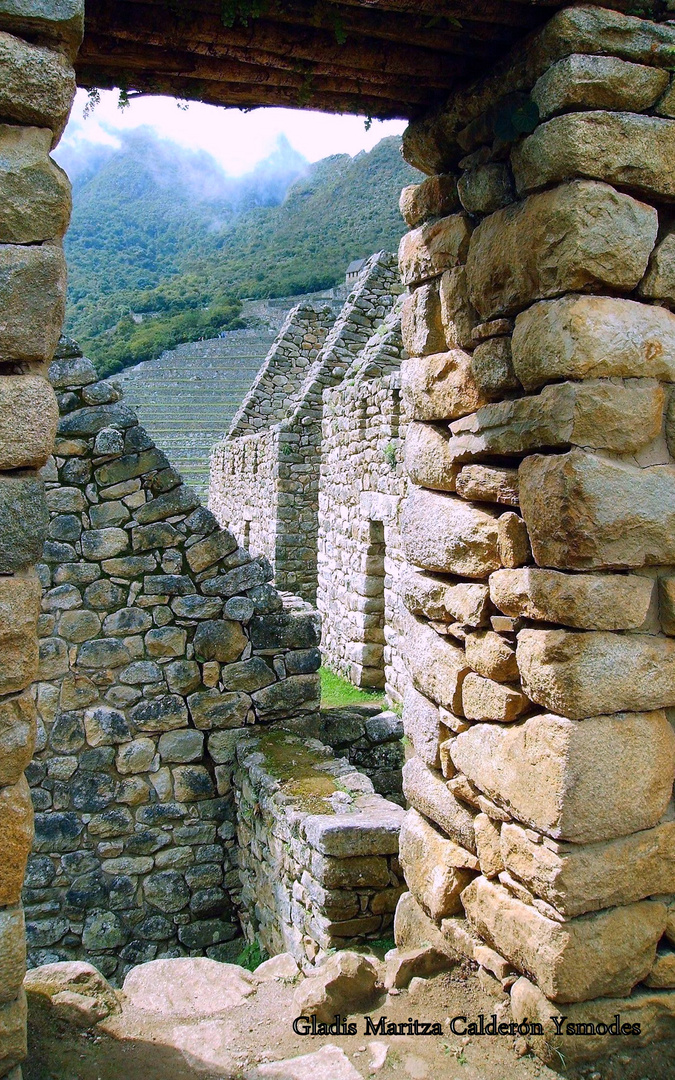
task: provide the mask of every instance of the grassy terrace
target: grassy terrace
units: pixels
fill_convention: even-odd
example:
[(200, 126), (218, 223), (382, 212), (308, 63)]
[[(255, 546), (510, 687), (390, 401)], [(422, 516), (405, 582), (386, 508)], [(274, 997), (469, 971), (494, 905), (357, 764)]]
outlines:
[(123, 386), (126, 401), (136, 409), (141, 423), (173, 464), (205, 502), (208, 488), (209, 458), (212, 445), (225, 434), (236, 411), (254, 379), (275, 337), (274, 328), (233, 331), (222, 338), (182, 345), (156, 359), (126, 370), (116, 377)]

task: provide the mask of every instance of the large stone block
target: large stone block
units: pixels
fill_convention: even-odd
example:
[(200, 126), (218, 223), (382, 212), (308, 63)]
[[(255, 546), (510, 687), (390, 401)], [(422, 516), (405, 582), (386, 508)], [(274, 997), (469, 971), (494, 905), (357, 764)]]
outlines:
[(2, 855), (0, 862), (0, 907), (19, 903), (26, 864), (33, 840), (33, 812), (29, 786), (23, 775), (17, 783), (0, 789), (0, 851)]
[(556, 63), (537, 80), (531, 95), (539, 110), (540, 118), (547, 119), (554, 114), (576, 108), (624, 110), (640, 112), (650, 108), (664, 92), (669, 82), (667, 72), (647, 65), (630, 63), (615, 56), (594, 56), (573, 54)]
[[(0, 244), (29, 244), (62, 237), (68, 225), (71, 207), (70, 185), (67, 176), (48, 156), (53, 136), (48, 128), (23, 127), (0, 124), (0, 197), (3, 207), (3, 217), (0, 226)], [(0, 9), (0, 24), (3, 15)]]
[(478, 316), (468, 297), (468, 287), (465, 266), (458, 266), (443, 273), (440, 280), (440, 289), (441, 315), (447, 349), (468, 349), (472, 344), (472, 333), (478, 320)]
[(28, 692), (20, 695), (0, 698), (0, 786), (16, 784), (32, 759), (36, 738), (36, 708), (32, 697)]
[(573, 295), (536, 304), (517, 317), (512, 342), (512, 355), (515, 371), (526, 390), (532, 390), (547, 382), (566, 378), (580, 380), (589, 378), (646, 377), (675, 382), (675, 315), (665, 308), (612, 297)]
[(672, 159), (675, 152), (675, 121), (627, 112), (591, 111), (565, 114), (554, 118), (541, 125), (512, 152), (512, 165), (518, 190), (523, 193), (575, 176), (604, 181), (626, 187), (638, 194), (670, 200), (675, 199), (675, 179), (672, 168)]
[(53, 390), (47, 381), (37, 376), (27, 375), (23, 376), (3, 376), (0, 385), (0, 469), (12, 469), (30, 467), (39, 468), (43, 466), (52, 451), (58, 422), (58, 408)]
[(406, 472), (414, 484), (435, 490), (446, 491), (454, 491), (456, 487), (456, 479), (464, 461), (470, 456), (461, 446), (459, 455), (451, 449), (452, 444), (449, 432), (439, 425), (412, 421), (408, 426), (404, 446), (404, 460)]
[(444, 578), (417, 572), (408, 567), (402, 578), (401, 593), (405, 606), (412, 614), (441, 622), (453, 623), (457, 622), (465, 626), (478, 627), (487, 622), (488, 608), (488, 586), (479, 583), (459, 581), (454, 583)]
[(401, 518), (401, 529), (404, 551), (409, 562), (426, 570), (456, 574), (477, 579), (484, 578), (502, 565), (499, 555), (497, 521), (496, 515), (459, 498), (418, 488), (404, 501)]
[(645, 298), (661, 300), (668, 306), (675, 307), (675, 230), (670, 230), (655, 249), (650, 260), (648, 271), (639, 287), (639, 294)]
[(458, 213), (427, 223), (404, 235), (400, 243), (398, 256), (401, 275), (404, 284), (408, 286), (421, 284), (449, 269), (464, 263), (466, 259), (471, 231), (470, 220), (466, 214)]
[(451, 174), (441, 174), (429, 177), (418, 184), (409, 185), (402, 190), (399, 202), (399, 209), (408, 227), (413, 228), (432, 218), (442, 217), (459, 208), (456, 177)]
[(437, 281), (416, 288), (405, 300), (401, 313), (401, 331), (404, 347), (410, 356), (422, 356), (445, 351), (446, 344), (441, 315), (441, 306)]
[(675, 737), (663, 711), (597, 716), (580, 722), (552, 714), (539, 714), (509, 725), (476, 724), (454, 737), (450, 750), (453, 763), (474, 785), (523, 823), (555, 838), (580, 844), (609, 839), (654, 826), (661, 819), (670, 798), (675, 770)]
[(670, 638), (647, 634), (622, 634), (605, 631), (580, 632), (562, 629), (523, 629), (518, 636), (517, 660), (524, 689), (531, 699), (546, 708), (575, 719), (622, 711), (638, 712), (675, 706), (675, 642)]
[(66, 46), (69, 55), (74, 57), (82, 40), (84, 28), (84, 6), (81, 0), (3, 0), (0, 4), (0, 25), (3, 29), (31, 39), (35, 37)]
[[(0, 1067), (4, 1074), (9, 1074), (13, 1067), (19, 1065), (27, 1055), (27, 1006), (25, 993), (22, 989), (15, 1000), (0, 1007)], [(13, 1080), (13, 1076), (8, 1079)]]
[(575, 450), (567, 454), (546, 456), (535, 455), (524, 460), (519, 469), (520, 504), (537, 565), (562, 569), (625, 568), (675, 563), (675, 467), (664, 465), (641, 469), (626, 463)]
[(14, 573), (40, 560), (49, 522), (49, 518), (45, 497), (44, 482), (37, 473), (28, 470), (0, 475), (0, 574)]
[(531, 710), (531, 703), (517, 686), (509, 686), (471, 672), (466, 677), (462, 686), (462, 710), (465, 718), (475, 720), (491, 720), (503, 723), (509, 723)]
[[(595, 1069), (599, 1060), (610, 1054), (615, 1043), (614, 1035), (619, 1034), (621, 1048), (625, 1052), (675, 1038), (675, 990), (652, 990), (640, 987), (627, 997), (606, 997), (558, 1008), (528, 979), (521, 977), (513, 986), (511, 994), (512, 1013), (517, 1023), (539, 1023), (544, 1031), (543, 1036), (528, 1036), (528, 1043), (539, 1057), (554, 1069), (559, 1069), (561, 1057), (570, 1068), (590, 1062)], [(651, 1058), (660, 1058), (658, 1045), (654, 1045)]]
[(666, 819), (650, 829), (642, 830), (625, 837), (590, 844), (542, 843), (533, 841), (532, 834), (514, 823), (504, 823), (501, 830), (501, 850), (505, 867), (532, 892), (554, 907), (566, 918), (640, 900), (650, 896), (666, 895), (675, 892), (675, 821)]
[(446, 838), (436, 829), (415, 809), (410, 809), (404, 818), (399, 837), (399, 857), (408, 887), (420, 905), (431, 918), (437, 921), (463, 911), (459, 893), (470, 883), (477, 869), (477, 858), (454, 842)]
[(666, 905), (649, 901), (623, 906), (562, 923), (545, 917), (534, 908), (517, 899), (502, 886), (479, 876), (464, 890), (462, 900), (467, 916), (480, 935), (519, 970), (532, 976), (549, 999), (559, 1002), (587, 1001), (605, 995), (624, 996), (649, 972), (656, 954), (656, 946), (665, 926)]
[(403, 768), (403, 788), (404, 794), (410, 805), (441, 828), (451, 840), (475, 856), (476, 849), (474, 823), (475, 813), (457, 799), (448, 789), (441, 775), (425, 766), (419, 758), (411, 758)]
[(655, 209), (605, 185), (591, 181), (575, 181), (529, 197), (524, 202), (507, 207), (484, 219), (472, 235), (466, 266), (470, 299), (484, 320), (511, 314), (537, 300), (571, 291), (589, 291), (600, 288), (631, 292), (643, 276), (656, 239), (658, 221)]
[(451, 426), (452, 438), (445, 453), (454, 461), (464, 453), (474, 457), (519, 455), (545, 448), (566, 448), (570, 445), (612, 450), (618, 453), (631, 453), (655, 439), (661, 433), (664, 405), (664, 391), (655, 380), (630, 380), (620, 383), (597, 379), (580, 383), (566, 382), (547, 386), (537, 395), (485, 405), (472, 415), (455, 421)]
[(594, 574), (571, 574), (540, 568), (500, 569), (490, 576), (490, 600), (505, 615), (561, 624), (578, 629), (595, 630), (616, 630), (637, 629), (645, 623), (654, 599), (655, 583), (652, 579), (636, 575)]
[(478, 384), (473, 371), (471, 356), (460, 349), (454, 349), (448, 352), (439, 352), (426, 356), (414, 356), (403, 360), (401, 367), (401, 382), (403, 401), (412, 418), (416, 420), (452, 420), (473, 412), (488, 400)]
[(37, 626), (40, 609), (41, 585), (33, 570), (14, 576), (0, 576), (0, 646), (3, 662), (0, 668), (0, 693), (5, 694), (21, 690), (30, 684), (37, 674), (38, 660)]
[(16, 999), (21, 989), (25, 973), (26, 953), (24, 912), (19, 904), (0, 910), (0, 1007)]
[(412, 745), (415, 752), (428, 767), (440, 770), (440, 759), (439, 748), (441, 740), (441, 725), (438, 707), (417, 691), (409, 682), (405, 687), (403, 707), (403, 722), (405, 735)]
[[(65, 312), (66, 268), (62, 248), (56, 244), (26, 245), (0, 245), (0, 305), (3, 311), (3, 318), (0, 327), (0, 361), (48, 362), (51, 358), (59, 338)], [(0, 59), (2, 54), (0, 33)]]
[[(60, 52), (32, 44), (4, 32), (0, 32), (0, 66), (3, 72), (3, 79), (0, 91), (0, 115), (7, 121), (50, 129), (54, 134), (53, 145), (57, 142), (66, 124), (76, 89), (75, 76), (72, 66)], [(32, 5), (26, 3), (25, 8), (32, 10)]]
[(414, 685), (422, 694), (451, 711), (456, 713), (461, 712), (461, 683), (470, 670), (465, 658), (464, 650), (438, 634), (426, 624), (420, 621), (415, 621), (408, 627), (404, 638), (403, 651), (406, 664)]

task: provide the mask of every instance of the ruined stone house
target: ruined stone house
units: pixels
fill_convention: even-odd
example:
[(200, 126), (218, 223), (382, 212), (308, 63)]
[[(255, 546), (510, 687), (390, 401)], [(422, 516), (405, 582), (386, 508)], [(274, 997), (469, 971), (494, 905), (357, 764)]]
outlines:
[[(399, 948), (427, 943), (479, 963), (484, 984), (509, 995), (513, 1016), (543, 1022), (533, 1050), (552, 1065), (583, 1063), (609, 1053), (606, 1037), (555, 1035), (549, 1016), (609, 1025), (617, 1013), (639, 1027), (623, 1038), (624, 1050), (675, 1038), (673, 789), (675, 741), (666, 710), (675, 707), (673, 371), (675, 290), (672, 238), (675, 28), (669, 3), (570, 6), (501, 1), (448, 5), (391, 0), (336, 3), (347, 37), (340, 46), (309, 4), (273, 7), (253, 27), (223, 26), (216, 0), (187, 15), (168, 5), (90, 3), (82, 49), (82, 11), (76, 0), (39, 4), (0, 3), (1, 192), (0, 554), (3, 650), (0, 786), (0, 1074), (18, 1080), (25, 1044), (22, 878), (34, 831), (25, 770), (34, 753), (39, 593), (34, 571), (50, 524), (41, 470), (53, 450), (58, 408), (45, 375), (59, 340), (66, 278), (60, 243), (70, 213), (67, 181), (47, 158), (66, 121), (75, 85), (119, 85), (228, 104), (306, 104), (311, 107), (410, 118), (403, 155), (428, 178), (402, 196), (408, 231), (398, 255), (405, 300), (401, 394), (410, 411), (404, 463), (411, 486), (400, 515), (401, 543), (407, 564), (401, 644), (411, 682), (404, 701), (404, 725), (416, 752), (405, 768), (406, 811), (398, 845), (407, 888), (396, 904), (395, 933)], [(294, 775), (282, 770), (306, 742), (275, 756), (273, 739), (296, 739), (258, 718), (243, 731), (232, 777), (246, 813), (250, 795), (261, 807), (240, 843), (248, 896), (256, 893), (255, 865), (264, 847), (293, 875), (285, 847), (311, 864), (306, 882), (340, 862), (322, 814), (303, 809), (304, 836), (273, 833)], [(289, 672), (306, 647), (268, 635), (264, 613), (257, 640), (239, 615), (209, 620), (242, 651), (225, 668), (260, 659), (275, 680), (249, 697), (295, 679), (311, 689), (312, 672)], [(366, 918), (382, 918), (397, 900), (391, 838), (373, 856)], [(212, 658), (196, 659), (197, 619), (180, 628), (173, 601), (161, 602), (200, 669), (201, 693), (249, 693), (217, 684), (207, 688)], [(111, 649), (99, 632), (53, 656), (75, 674), (80, 656)], [(376, 842), (358, 795), (328, 781), (319, 800), (346, 795), (368, 845)], [(188, 526), (185, 506), (175, 523), (181, 560), (210, 537)], [(334, 921), (349, 923), (352, 897), (340, 911), (313, 921), (305, 960)], [(265, 895), (269, 941), (282, 939), (283, 895)], [(135, 514), (172, 494), (153, 489), (149, 474)], [(183, 835), (174, 849), (212, 846), (206, 832)], [(148, 577), (172, 576), (173, 557), (164, 568), (154, 549)], [(199, 600), (207, 599), (200, 570), (185, 571)], [(309, 696), (282, 720), (292, 726), (309, 706)], [(147, 528), (130, 520), (88, 532)], [(215, 784), (218, 762), (194, 761)], [(161, 626), (138, 632), (145, 653)], [(335, 767), (315, 745), (318, 773)], [(192, 783), (176, 762), (171, 783)], [(248, 742), (273, 738), (267, 753)], [(220, 866), (223, 836), (209, 863)], [(155, 730), (119, 745), (165, 735)]]

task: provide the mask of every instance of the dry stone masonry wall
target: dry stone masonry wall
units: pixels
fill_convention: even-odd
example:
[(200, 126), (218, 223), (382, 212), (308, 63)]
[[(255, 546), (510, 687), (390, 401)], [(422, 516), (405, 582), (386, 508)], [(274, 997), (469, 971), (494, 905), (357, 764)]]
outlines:
[(44, 375), (59, 338), (65, 305), (66, 270), (61, 242), (71, 214), (70, 184), (49, 156), (65, 126), (75, 90), (73, 60), (83, 32), (83, 5), (76, 0), (48, 5), (0, 3), (0, 53), (2, 72), (0, 91), (0, 295), (0, 507), (0, 637), (3, 662), (0, 671), (0, 1076), (20, 1080), (20, 1062), (26, 1053), (26, 1005), (22, 985), (25, 968), (24, 914), (20, 902), (24, 872), (33, 837), (33, 812), (24, 770), (31, 758), (35, 741), (35, 706), (29, 688), (37, 672), (40, 584), (34, 570), (48, 526), (44, 484), (38, 473), (51, 451), (58, 415), (54, 394)]
[(303, 967), (319, 961), (330, 950), (390, 936), (396, 904), (404, 888), (398, 860), (398, 836), (404, 810), (374, 793), (372, 783), (344, 759), (336, 759), (323, 743), (280, 731), (253, 732), (241, 738), (237, 746), (237, 766), (233, 776), (237, 813), (244, 932), (251, 942), (257, 939), (271, 955), (289, 951)]
[[(252, 558), (199, 502), (145, 432), (112, 384), (98, 381), (93, 366), (65, 339), (50, 370), (61, 412), (54, 455), (42, 471), (50, 514), (39, 577), (43, 588), (37, 692), (38, 736), (29, 776), (36, 813), (36, 837), (24, 891), (31, 964), (87, 957), (107, 976), (119, 980), (132, 964), (162, 956), (190, 955), (232, 956), (230, 941), (240, 934), (235, 904), (239, 887), (231, 779), (237, 737), (247, 725), (290, 719), (318, 723), (319, 620), (306, 603), (284, 608), (281, 597), (268, 582), (272, 572), (266, 558)], [(16, 721), (28, 725), (33, 707), (29, 697), (13, 699)], [(24, 586), (39, 601), (39, 584), (31, 577)]]
[[(328, 308), (310, 316), (305, 305), (292, 311), (259, 377), (226, 439), (215, 447), (212, 454), (209, 506), (222, 524), (227, 524), (242, 542), (250, 543), (252, 550), (266, 554), (273, 566), (275, 584), (312, 602), (316, 599), (317, 575), (318, 498), (323, 390), (341, 382), (356, 355), (366, 346), (374, 330), (383, 321), (401, 290), (394, 258), (384, 251), (368, 259), (338, 318), (326, 334), (325, 330), (332, 317)], [(312, 363), (308, 361), (320, 341), (321, 346)]]
[(353, 363), (340, 387), (324, 390), (321, 463), (319, 489), (318, 581), (317, 606), (322, 616), (322, 650), (327, 663), (358, 686), (384, 688), (390, 701), (401, 702), (407, 678), (400, 651), (401, 611), (400, 585), (404, 560), (401, 544), (399, 521), (401, 503), (407, 487), (402, 450), (408, 419), (400, 399), (400, 364), (405, 355), (401, 335), (401, 307), (399, 302)]
[(672, 221), (675, 124), (672, 83), (675, 28), (582, 5), (560, 13), (507, 64), (451, 101), (446, 111), (412, 124), (404, 140), (407, 159), (432, 175), (402, 194), (401, 207), (410, 230), (400, 245), (400, 268), (408, 288), (403, 319), (402, 397), (410, 416), (404, 457), (413, 485), (402, 512), (402, 543), (407, 558), (405, 647), (412, 685), (405, 694), (404, 726), (416, 752), (404, 769), (404, 789), (411, 806), (401, 831), (401, 859), (409, 890), (397, 908), (396, 927), (400, 947), (428, 941), (479, 961), (483, 984), (509, 990), (515, 1019), (541, 1021), (547, 1034), (533, 1045), (550, 1064), (572, 1063), (610, 1052), (602, 1037), (554, 1036), (550, 1015), (609, 1025), (617, 1014), (641, 1027), (622, 1047), (675, 1036), (675, 825), (672, 800), (675, 746), (669, 711), (675, 707), (675, 435), (675, 269)]

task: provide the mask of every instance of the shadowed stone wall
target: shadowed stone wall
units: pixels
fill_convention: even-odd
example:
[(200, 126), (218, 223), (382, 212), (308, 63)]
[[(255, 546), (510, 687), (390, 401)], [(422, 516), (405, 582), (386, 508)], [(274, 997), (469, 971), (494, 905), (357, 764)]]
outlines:
[(0, 1076), (20, 1080), (20, 1062), (26, 1054), (26, 1008), (22, 985), (25, 968), (24, 916), (20, 901), (24, 872), (33, 837), (33, 816), (29, 789), (23, 774), (31, 758), (35, 741), (35, 705), (28, 688), (36, 674), (40, 585), (33, 568), (39, 557), (48, 523), (44, 486), (38, 472), (51, 451), (58, 414), (53, 392), (44, 376), (60, 334), (65, 302), (66, 270), (61, 241), (70, 217), (70, 185), (64, 173), (49, 157), (65, 126), (76, 87), (72, 62), (83, 34), (83, 5), (76, 0), (45, 4), (0, 3), (0, 308), (0, 637), (2, 660), (0, 667)]
[(413, 684), (405, 696), (404, 725), (416, 753), (404, 770), (404, 790), (412, 806), (401, 831), (401, 859), (409, 888), (396, 913), (397, 942), (401, 947), (426, 940), (479, 961), (483, 984), (510, 993), (514, 1017), (540, 1021), (546, 1034), (532, 1045), (551, 1064), (574, 1063), (612, 1052), (602, 1037), (555, 1036), (550, 1015), (610, 1025), (617, 1013), (642, 1027), (622, 1040), (622, 1048), (675, 1036), (675, 826), (671, 799), (675, 769), (675, 737), (668, 717), (675, 703), (674, 570), (675, 444), (672, 433), (675, 344), (675, 285), (672, 220), (675, 125), (671, 74), (675, 27), (579, 6), (563, 12), (494, 75), (457, 95), (446, 111), (412, 124), (403, 142), (407, 158), (433, 175), (401, 196), (409, 231), (400, 245), (400, 268), (410, 293), (405, 306), (402, 394), (411, 416), (404, 455), (413, 486), (402, 510), (402, 540), (407, 559), (405, 652)]
[(39, 575), (43, 587), (37, 691), (38, 739), (29, 777), (36, 814), (36, 837), (24, 891), (31, 964), (87, 957), (107, 976), (119, 981), (131, 965), (157, 957), (193, 954), (230, 959), (240, 946), (227, 944), (240, 934), (237, 912), (239, 883), (231, 779), (237, 738), (246, 725), (290, 719), (318, 724), (319, 620), (302, 601), (287, 609), (269, 581), (272, 571), (265, 557), (253, 559), (199, 502), (145, 432), (112, 383), (99, 381), (91, 364), (65, 339), (49, 372), (62, 410), (54, 454), (43, 470), (50, 516)]

